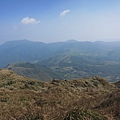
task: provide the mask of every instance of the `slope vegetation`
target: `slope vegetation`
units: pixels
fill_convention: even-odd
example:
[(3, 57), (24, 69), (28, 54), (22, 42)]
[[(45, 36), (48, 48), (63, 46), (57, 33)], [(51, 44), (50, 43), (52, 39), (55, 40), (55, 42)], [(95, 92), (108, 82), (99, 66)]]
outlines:
[(93, 57), (89, 56), (84, 56), (66, 55), (57, 55), (55, 56), (50, 58), (39, 63), (41, 64), (51, 68), (54, 71), (61, 73), (62, 76), (67, 79), (82, 78), (91, 77), (96, 75), (99, 76), (103, 77), (109, 81), (117, 81), (117, 79), (120, 79), (119, 76), (120, 72), (119, 70), (120, 66), (120, 62), (110, 61), (102, 61), (98, 60)]
[(18, 74), (25, 77), (32, 78), (44, 81), (48, 80), (47, 81), (53, 80), (51, 79), (55, 78), (60, 79), (63, 77), (59, 76), (61, 75), (55, 72), (49, 68), (38, 64), (28, 63), (28, 62), (26, 63), (19, 63), (9, 64), (6, 68), (6, 69), (11, 70), (17, 74)]
[(69, 81), (70, 80), (53, 80), (50, 82), (42, 82), (38, 80), (31, 79), (20, 76), (6, 69), (1, 69), (0, 72), (0, 104), (1, 108), (0, 113), (0, 119), (3, 120), (15, 120), (13, 119), (20, 120), (75, 120), (79, 119), (84, 120), (84, 119), (101, 120), (118, 120), (119, 116), (118, 111), (119, 113), (119, 109), (115, 109), (118, 108), (120, 96), (120, 91), (119, 89), (115, 87), (115, 85), (108, 82), (104, 79), (100, 77), (96, 76), (91, 78), (81, 79), (77, 79)]

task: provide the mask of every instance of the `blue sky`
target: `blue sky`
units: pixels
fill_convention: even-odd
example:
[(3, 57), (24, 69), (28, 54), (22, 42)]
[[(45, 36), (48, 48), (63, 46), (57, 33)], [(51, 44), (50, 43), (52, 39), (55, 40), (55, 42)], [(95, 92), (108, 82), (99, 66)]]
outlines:
[(120, 39), (120, 0), (0, 0), (0, 43), (11, 40), (15, 40), (26, 39), (34, 41), (49, 42), (65, 41), (71, 39), (75, 39), (81, 41), (92, 41), (103, 40), (107, 41), (116, 40)]

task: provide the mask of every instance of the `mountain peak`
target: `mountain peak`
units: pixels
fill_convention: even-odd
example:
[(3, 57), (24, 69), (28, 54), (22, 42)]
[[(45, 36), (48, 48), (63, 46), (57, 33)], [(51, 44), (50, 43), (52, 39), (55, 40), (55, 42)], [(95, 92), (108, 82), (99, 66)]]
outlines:
[(70, 40), (65, 41), (68, 43), (79, 42), (77, 40), (72, 39)]

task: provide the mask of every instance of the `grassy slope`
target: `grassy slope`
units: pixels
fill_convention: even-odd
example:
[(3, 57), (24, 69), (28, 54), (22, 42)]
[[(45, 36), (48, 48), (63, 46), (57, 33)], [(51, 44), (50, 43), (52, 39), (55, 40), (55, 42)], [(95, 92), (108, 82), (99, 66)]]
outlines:
[(61, 76), (59, 75), (58, 74), (58, 73), (52, 71), (50, 68), (36, 64), (34, 64), (26, 62), (27, 63), (19, 63), (9, 64), (6, 68), (10, 70), (11, 70), (17, 74), (21, 75), (25, 77), (32, 78), (44, 81), (48, 80), (47, 81), (53, 80), (51, 79), (55, 78), (59, 78), (60, 80)]
[(114, 83), (118, 88), (120, 88), (120, 80)]
[[(117, 109), (116, 108), (119, 103), (119, 101), (115, 103), (114, 107), (114, 102), (119, 99), (120, 99), (120, 97), (113, 96), (111, 99), (112, 99), (113, 103), (111, 104), (107, 98), (113, 94), (119, 94), (120, 92), (113, 84), (111, 84), (102, 78), (95, 76), (97, 77), (90, 78), (73, 80), (69, 81), (70, 80), (64, 80), (60, 81), (54, 80), (50, 82), (43, 82), (36, 80), (25, 78), (21, 76), (19, 76), (8, 70), (4, 69), (0, 70), (0, 107), (1, 105), (0, 114), (0, 119), (3, 120), (15, 120), (13, 119), (20, 120), (74, 120), (79, 119), (82, 117), (82, 119), (103, 120), (103, 119), (107, 120), (119, 117), (116, 113), (118, 113)], [(109, 108), (111, 107), (113, 112), (111, 114)], [(108, 102), (109, 106), (105, 106), (103, 105)], [(88, 114), (83, 114), (86, 113)]]

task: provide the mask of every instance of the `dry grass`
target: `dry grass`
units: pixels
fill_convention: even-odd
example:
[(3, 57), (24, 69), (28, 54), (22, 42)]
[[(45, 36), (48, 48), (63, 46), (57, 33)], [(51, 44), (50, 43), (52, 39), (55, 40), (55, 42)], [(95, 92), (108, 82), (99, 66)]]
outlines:
[[(117, 120), (118, 116), (118, 106), (120, 97), (116, 97), (117, 95), (119, 96), (120, 91), (114, 91), (116, 90), (115, 86), (109, 83), (105, 80), (99, 77), (96, 77), (84, 79), (59, 81), (55, 80), (51, 82), (43, 82), (26, 78), (17, 75), (10, 71), (6, 70), (0, 70), (0, 119), (3, 120), (75, 120), (83, 118), (83, 120), (103, 120), (101, 119), (110, 120)], [(109, 106), (105, 106), (106, 102)], [(114, 111), (113, 112), (112, 115), (110, 110)], [(111, 98), (110, 100), (110, 95), (113, 95)], [(116, 96), (114, 96), (115, 92)]]

